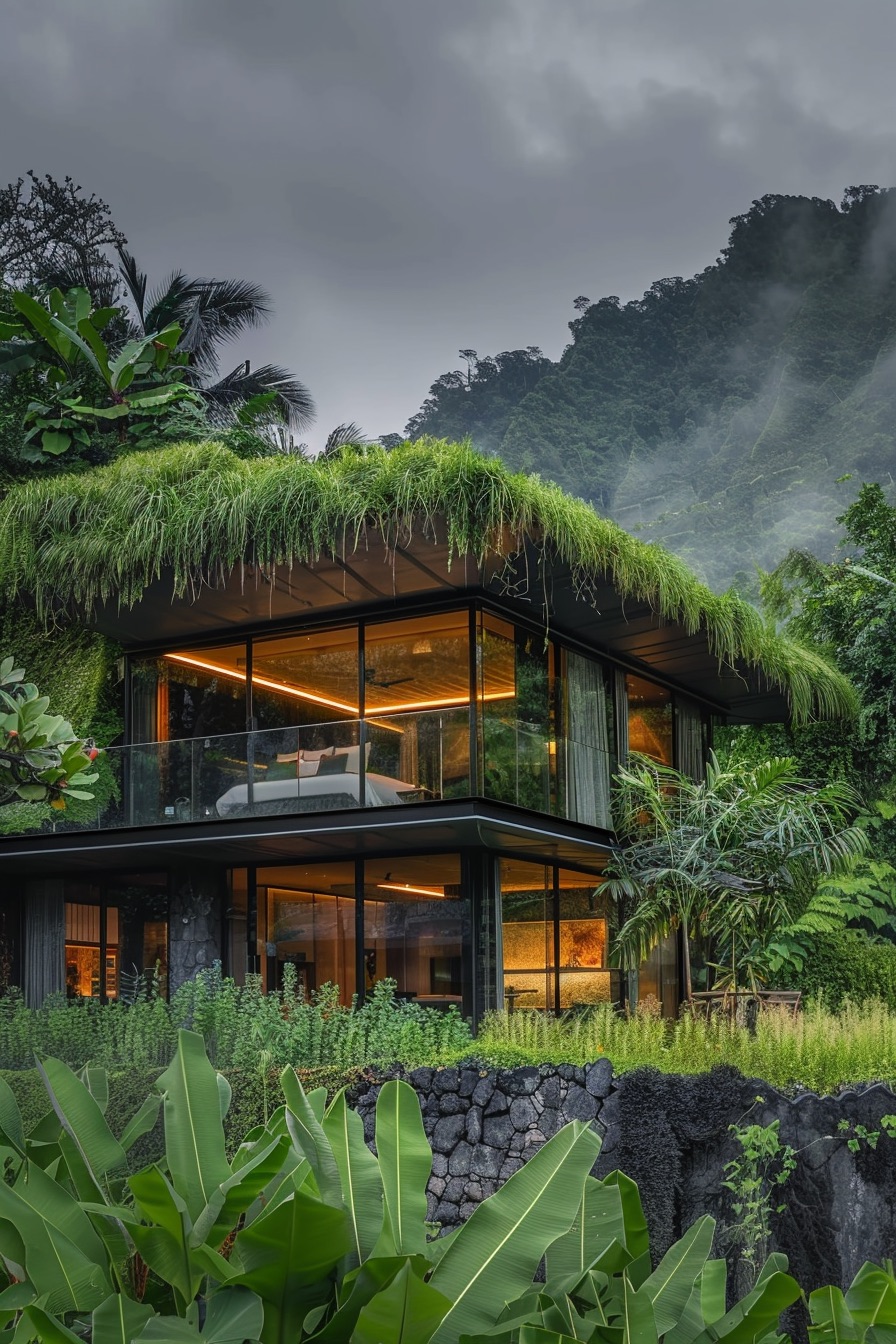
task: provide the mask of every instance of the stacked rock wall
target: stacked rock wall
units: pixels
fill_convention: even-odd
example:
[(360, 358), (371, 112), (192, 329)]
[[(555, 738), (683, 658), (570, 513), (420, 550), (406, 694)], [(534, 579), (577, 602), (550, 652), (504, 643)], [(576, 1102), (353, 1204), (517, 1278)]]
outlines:
[[(880, 1134), (882, 1116), (896, 1113), (896, 1095), (881, 1086), (853, 1090), (836, 1097), (785, 1096), (726, 1067), (695, 1077), (668, 1075), (644, 1068), (614, 1079), (610, 1062), (605, 1058), (585, 1068), (554, 1064), (505, 1071), (467, 1067), (389, 1072), (410, 1082), (420, 1097), (424, 1126), (433, 1150), (433, 1173), (429, 1185), (429, 1217), (447, 1230), (463, 1221), (565, 1123), (575, 1119), (593, 1124), (604, 1142), (594, 1174), (600, 1177), (617, 1167), (638, 1182), (656, 1259), (703, 1213), (713, 1214), (721, 1228), (716, 1253), (725, 1253), (724, 1229), (735, 1223), (731, 1192), (724, 1187), (724, 1165), (739, 1152), (730, 1126), (779, 1122), (780, 1141), (797, 1151), (797, 1167), (786, 1186), (773, 1192), (783, 1211), (774, 1214), (771, 1250), (783, 1250), (806, 1292), (826, 1283), (847, 1285), (865, 1259), (880, 1260), (896, 1252), (896, 1141), (882, 1134), (874, 1148), (864, 1139), (853, 1152), (847, 1142), (861, 1130)], [(351, 1100), (363, 1118), (368, 1142), (374, 1142), (374, 1111), (381, 1080), (356, 1087)]]

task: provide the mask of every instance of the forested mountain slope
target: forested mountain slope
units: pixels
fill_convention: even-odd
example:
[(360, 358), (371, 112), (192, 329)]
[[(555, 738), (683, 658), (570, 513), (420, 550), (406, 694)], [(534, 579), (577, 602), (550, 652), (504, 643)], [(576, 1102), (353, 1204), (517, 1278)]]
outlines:
[[(692, 279), (661, 279), (637, 302), (577, 300), (572, 342), (555, 365), (533, 347), (479, 362), (466, 351), (468, 370), (440, 378), (408, 431), (456, 436), (467, 432), (484, 450), (498, 452), (510, 466), (537, 471), (590, 500), (628, 527), (670, 545), (720, 587), (755, 565), (771, 566), (792, 546), (808, 546), (825, 558), (835, 536), (834, 520), (866, 479), (892, 485), (896, 439), (896, 191), (848, 188), (840, 205), (813, 197), (766, 196), (733, 221), (729, 243), (716, 263)], [(836, 484), (845, 473), (855, 473), (850, 483)]]

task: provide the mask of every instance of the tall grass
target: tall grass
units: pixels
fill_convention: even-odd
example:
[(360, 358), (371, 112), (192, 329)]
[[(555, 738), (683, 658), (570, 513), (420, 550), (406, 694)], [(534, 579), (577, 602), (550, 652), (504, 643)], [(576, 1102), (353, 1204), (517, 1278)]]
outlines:
[(608, 1007), (599, 1007), (589, 1013), (558, 1019), (535, 1013), (492, 1014), (483, 1022), (475, 1050), (488, 1063), (503, 1066), (548, 1062), (582, 1065), (606, 1056), (618, 1075), (646, 1065), (668, 1073), (697, 1074), (724, 1063), (783, 1090), (805, 1089), (828, 1094), (849, 1085), (879, 1081), (896, 1085), (896, 1016), (879, 1000), (858, 1005), (847, 1004), (836, 1015), (813, 1003), (795, 1017), (783, 1009), (763, 1010), (753, 1033), (718, 1015), (707, 1021), (686, 1015), (673, 1023), (647, 1011), (624, 1018)]

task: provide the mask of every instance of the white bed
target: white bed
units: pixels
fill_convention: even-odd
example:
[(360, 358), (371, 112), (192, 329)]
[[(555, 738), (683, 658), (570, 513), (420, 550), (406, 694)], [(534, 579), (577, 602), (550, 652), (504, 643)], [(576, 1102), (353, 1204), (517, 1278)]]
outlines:
[[(222, 817), (239, 813), (290, 813), (306, 811), (326, 811), (360, 804), (360, 779), (357, 773), (342, 772), (298, 778), (259, 781), (253, 784), (251, 810), (248, 798), (248, 786), (244, 783), (232, 787), (216, 801), (216, 812)], [(403, 781), (369, 772), (366, 776), (366, 806), (384, 806), (398, 804), (419, 793), (418, 788)]]

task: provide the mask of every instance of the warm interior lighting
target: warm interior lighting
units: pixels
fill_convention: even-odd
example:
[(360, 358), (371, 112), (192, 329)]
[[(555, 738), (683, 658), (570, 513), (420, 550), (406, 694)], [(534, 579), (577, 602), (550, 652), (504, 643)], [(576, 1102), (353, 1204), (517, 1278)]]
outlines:
[(443, 889), (428, 888), (405, 884), (384, 882), (377, 884), (377, 890), (388, 890), (402, 893), (417, 894), (433, 898), (443, 899), (445, 894)]
[[(354, 717), (358, 715), (358, 707), (265, 678), (253, 673), (252, 682), (256, 685), (344, 712)], [(246, 673), (187, 655), (165, 654), (166, 659), (216, 673), (244, 683), (246, 682)]]
[(427, 638), (416, 640), (412, 647), (412, 654), (417, 656), (422, 655), (427, 655), (432, 653), (432, 642)]
[[(293, 686), (266, 678), (253, 673), (252, 681), (255, 685), (343, 712), (353, 717), (358, 717), (358, 707)], [(369, 713), (379, 716), (390, 713), (399, 713), (444, 708), (460, 708), (469, 705), (469, 696), (458, 695), (442, 698), (433, 698), (413, 702), (369, 706)], [(188, 655), (165, 654), (166, 659), (221, 675), (246, 684), (245, 672)], [(495, 701), (513, 698), (515, 694), (514, 688), (483, 693), (480, 698), (485, 701)]]

